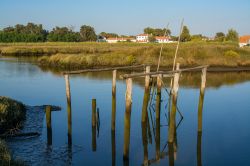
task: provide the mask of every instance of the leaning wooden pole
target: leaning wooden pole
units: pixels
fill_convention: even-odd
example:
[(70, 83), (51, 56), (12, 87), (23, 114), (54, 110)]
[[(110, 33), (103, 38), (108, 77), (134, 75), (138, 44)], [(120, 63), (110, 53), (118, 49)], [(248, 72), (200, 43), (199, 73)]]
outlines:
[(133, 79), (130, 78), (126, 79), (126, 101), (125, 101), (126, 103), (124, 125), (124, 139), (123, 156), (123, 160), (128, 160), (129, 158), (129, 153), (130, 137), (130, 122), (131, 114), (132, 98), (132, 80)]
[(174, 78), (172, 92), (172, 106), (170, 114), (170, 121), (169, 126), (168, 141), (169, 143), (173, 143), (174, 139), (175, 127), (175, 122), (177, 107), (177, 99), (179, 84), (179, 79), (180, 73), (175, 73), (174, 76)]
[(204, 98), (205, 91), (206, 81), (206, 76), (207, 68), (203, 68), (202, 71), (201, 80), (200, 95), (199, 99), (198, 114), (198, 132), (202, 132), (202, 117)]
[(156, 145), (156, 160), (159, 161), (160, 159), (160, 117), (161, 101), (161, 96), (162, 80), (162, 75), (158, 75), (157, 80), (157, 89), (156, 106), (155, 110), (156, 118), (156, 135), (155, 139)]
[(112, 85), (112, 111), (111, 126), (111, 130), (113, 131), (115, 130), (116, 122), (116, 80), (117, 70), (113, 70), (113, 74)]
[(92, 99), (92, 151), (96, 151), (96, 123), (97, 125), (96, 116), (96, 99)]

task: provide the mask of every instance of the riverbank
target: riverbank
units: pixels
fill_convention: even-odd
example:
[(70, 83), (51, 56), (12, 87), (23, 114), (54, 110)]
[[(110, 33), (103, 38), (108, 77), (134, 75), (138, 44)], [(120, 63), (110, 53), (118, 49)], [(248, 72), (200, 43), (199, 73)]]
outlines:
[[(110, 66), (124, 66), (136, 64), (149, 64), (153, 66), (157, 65), (161, 45), (154, 43), (138, 44), (140, 43), (117, 43), (113, 44), (105, 43), (13, 43), (2, 43), (0, 46), (1, 55), (6, 56), (16, 56), (37, 57), (36, 59), (40, 66), (56, 68), (63, 70), (72, 70), (88, 68), (94, 68)], [(185, 67), (209, 64), (211, 68), (243, 68), (250, 67), (250, 47), (243, 48), (239, 48), (237, 43), (202, 42), (188, 42), (186, 43), (181, 43), (177, 60), (182, 65), (180, 66)], [(176, 47), (175, 42), (170, 44), (164, 44), (161, 62), (161, 67), (166, 68), (171, 68)]]
[[(13, 100), (9, 98), (0, 96), (0, 134), (2, 134), (8, 132), (12, 129), (16, 129), (20, 128), (22, 123), (25, 119), (26, 112), (25, 110), (25, 106), (20, 102)], [(9, 165), (25, 165), (20, 161), (14, 160), (7, 146), (4, 141), (0, 139), (0, 165), (6, 166)]]

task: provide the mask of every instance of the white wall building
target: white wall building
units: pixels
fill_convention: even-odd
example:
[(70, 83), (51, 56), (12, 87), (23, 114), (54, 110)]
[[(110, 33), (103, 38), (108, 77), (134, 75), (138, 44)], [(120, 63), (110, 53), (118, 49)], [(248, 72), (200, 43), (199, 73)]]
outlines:
[(121, 37), (120, 38), (118, 37), (114, 38), (109, 38), (105, 40), (109, 43), (125, 42), (129, 41), (133, 42), (137, 42), (136, 41), (134, 38), (124, 37), (125, 38)]
[(246, 35), (248, 36), (241, 36), (239, 39), (239, 46), (242, 47), (246, 46), (246, 45), (250, 44), (250, 35)]
[(155, 37), (157, 43), (171, 43), (172, 41), (171, 42), (170, 37), (158, 36)]
[(149, 35), (147, 34), (141, 34), (136, 36), (136, 41), (142, 43), (148, 43), (149, 41)]

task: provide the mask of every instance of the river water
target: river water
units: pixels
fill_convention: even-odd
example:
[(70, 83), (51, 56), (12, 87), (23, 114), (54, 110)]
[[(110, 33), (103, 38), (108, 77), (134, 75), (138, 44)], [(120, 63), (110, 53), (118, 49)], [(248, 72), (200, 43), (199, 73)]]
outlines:
[[(62, 111), (52, 111), (51, 118), (51, 129), (49, 133), (46, 127), (46, 117), (36, 121), (42, 125), (41, 136), (29, 139), (6, 140), (15, 158), (20, 158), (28, 164), (34, 165), (141, 165), (148, 163), (152, 165), (173, 165), (177, 166), (192, 165), (246, 166), (250, 164), (250, 104), (249, 100), (250, 92), (250, 73), (239, 72), (235, 73), (208, 73), (203, 106), (202, 134), (197, 132), (199, 95), (200, 95), (200, 73), (182, 73), (178, 97), (177, 106), (180, 113), (176, 113), (176, 135), (174, 143), (174, 148), (172, 152), (168, 142), (168, 121), (169, 97), (164, 88), (162, 90), (160, 118), (160, 126), (158, 131), (155, 116), (155, 109), (156, 101), (152, 94), (148, 108), (148, 124), (145, 129), (141, 122), (144, 91), (144, 79), (133, 79), (132, 104), (130, 126), (129, 160), (123, 160), (124, 139), (125, 97), (126, 84), (124, 80), (117, 79), (116, 110), (116, 127), (115, 132), (111, 132), (112, 94), (112, 72), (89, 73), (78, 75), (70, 76), (71, 100), (71, 125), (68, 124), (68, 113), (69, 109), (66, 98), (64, 77), (59, 72), (48, 69), (43, 69), (34, 64), (21, 59), (9, 58), (0, 58), (0, 96), (7, 96), (20, 101), (30, 106), (41, 105), (54, 105), (62, 107)], [(97, 129), (92, 129), (92, 99), (96, 99), (97, 107), (99, 111), (99, 121)], [(70, 125), (73, 132), (69, 135), (67, 130)], [(118, 72), (118, 76), (122, 74), (132, 72)], [(163, 81), (169, 86), (169, 80)], [(34, 112), (31, 116), (37, 116)], [(181, 120), (181, 113), (184, 118)]]

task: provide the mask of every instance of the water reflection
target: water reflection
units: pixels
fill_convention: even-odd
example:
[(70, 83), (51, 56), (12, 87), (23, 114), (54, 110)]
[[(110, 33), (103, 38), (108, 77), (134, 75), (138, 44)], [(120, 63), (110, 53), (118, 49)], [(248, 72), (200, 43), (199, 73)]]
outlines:
[(46, 106), (46, 119), (47, 133), (47, 143), (48, 145), (52, 145), (52, 133), (51, 118), (51, 106)]

